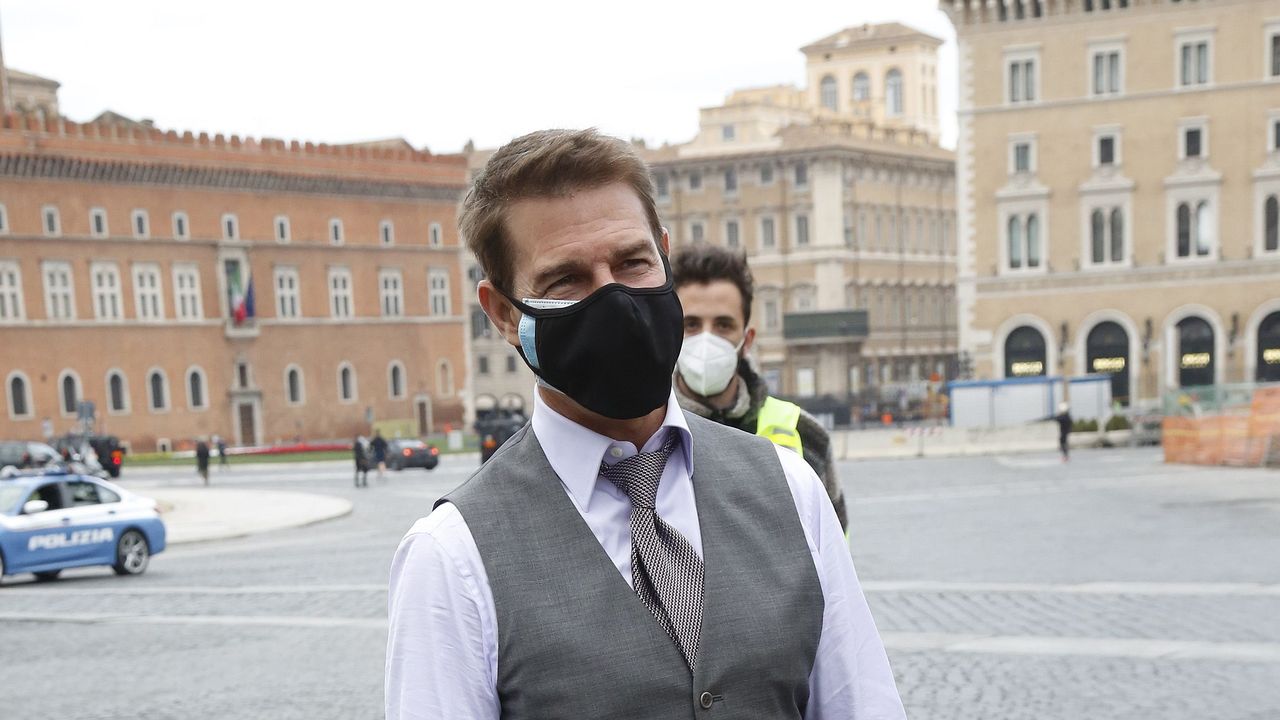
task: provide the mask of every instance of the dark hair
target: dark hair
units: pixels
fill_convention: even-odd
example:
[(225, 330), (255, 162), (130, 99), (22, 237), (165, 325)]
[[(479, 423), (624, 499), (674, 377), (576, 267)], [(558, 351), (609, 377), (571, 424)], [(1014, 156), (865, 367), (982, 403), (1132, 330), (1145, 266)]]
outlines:
[(705, 284), (717, 281), (727, 281), (733, 283), (739, 291), (742, 299), (744, 328), (750, 323), (753, 294), (753, 278), (744, 253), (713, 245), (699, 244), (689, 246), (675, 253), (672, 262), (673, 283), (676, 288), (691, 284)]
[(459, 212), (459, 230), (488, 278), (498, 289), (510, 292), (514, 275), (509, 229), (504, 225), (511, 204), (524, 199), (566, 197), (577, 191), (597, 188), (614, 183), (626, 183), (639, 196), (657, 246), (662, 230), (653, 196), (652, 181), (647, 166), (630, 145), (624, 141), (588, 130), (547, 130), (531, 133), (512, 140), (494, 153), (474, 180), (464, 199)]

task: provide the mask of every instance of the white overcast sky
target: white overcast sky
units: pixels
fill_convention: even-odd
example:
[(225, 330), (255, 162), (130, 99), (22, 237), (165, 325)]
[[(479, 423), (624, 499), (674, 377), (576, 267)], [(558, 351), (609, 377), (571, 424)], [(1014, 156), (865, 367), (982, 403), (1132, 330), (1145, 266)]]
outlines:
[(469, 138), (480, 147), (494, 147), (524, 132), (547, 127), (596, 127), (621, 137), (642, 137), (652, 144), (687, 141), (696, 133), (699, 108), (719, 104), (731, 89), (779, 83), (804, 84), (804, 60), (798, 48), (843, 28), (868, 22), (900, 21), (941, 38), (940, 89), (944, 145), (955, 146), (956, 58), (953, 28), (934, 0), (819, 2), (801, 0), (767, 3), (712, 0), (650, 0), (630, 3), (549, 1), (535, 2), (347, 0), (340, 2), (137, 0), (7, 0), (0, 5), (0, 32), (7, 66), (59, 80), (62, 114), (83, 122), (107, 108), (135, 118), (152, 118), (161, 128), (336, 143), (399, 136), (435, 152), (458, 152)]

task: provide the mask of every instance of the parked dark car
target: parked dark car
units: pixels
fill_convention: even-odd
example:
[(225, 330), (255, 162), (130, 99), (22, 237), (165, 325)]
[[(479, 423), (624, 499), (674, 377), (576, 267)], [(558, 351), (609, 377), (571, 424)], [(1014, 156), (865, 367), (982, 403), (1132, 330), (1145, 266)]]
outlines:
[(39, 468), (62, 461), (62, 456), (55, 448), (45, 443), (30, 441), (0, 441), (0, 467), (11, 466), (21, 469), (32, 468)]
[(433, 469), (439, 464), (439, 448), (417, 439), (390, 439), (388, 443), (387, 465), (390, 469), (397, 470), (412, 467), (419, 467), (429, 470)]

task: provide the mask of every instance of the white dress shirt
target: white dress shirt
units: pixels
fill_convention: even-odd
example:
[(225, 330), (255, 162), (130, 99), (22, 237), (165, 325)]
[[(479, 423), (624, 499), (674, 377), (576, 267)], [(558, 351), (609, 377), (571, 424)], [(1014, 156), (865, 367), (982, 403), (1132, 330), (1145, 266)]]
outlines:
[[(496, 612), (484, 565), (464, 518), (455, 506), (446, 502), (413, 525), (399, 546), (391, 567), (385, 697), (387, 720), (497, 720), (501, 713), (496, 687), (498, 651)], [(822, 631), (812, 672), (805, 719), (906, 720), (883, 645), (860, 587), (842, 529), (821, 481), (797, 453), (778, 447), (779, 456), (817, 572), (824, 599)], [(532, 428), (567, 494), (628, 585), (631, 581), (630, 501), (610, 482), (598, 476), (601, 461), (611, 464), (638, 452), (632, 443), (611, 440), (571, 421), (550, 409), (536, 389)], [(658, 450), (670, 427), (682, 435), (682, 451), (671, 454), (660, 482), (655, 505), (659, 516), (680, 532), (702, 557), (702, 543), (691, 476), (691, 437), (683, 414), (672, 393), (662, 428), (639, 450)]]

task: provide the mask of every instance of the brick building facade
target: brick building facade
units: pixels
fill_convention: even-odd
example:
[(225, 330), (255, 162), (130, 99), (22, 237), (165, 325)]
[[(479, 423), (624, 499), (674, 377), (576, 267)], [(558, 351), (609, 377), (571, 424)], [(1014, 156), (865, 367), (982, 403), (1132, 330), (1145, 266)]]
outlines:
[[(462, 420), (467, 370), (455, 208), (466, 182), (466, 159), (416, 151), (401, 141), (342, 146), (166, 132), (129, 123), (74, 124), (61, 119), (8, 115), (0, 123), (0, 376), (3, 380), (0, 438), (39, 438), (47, 418), (58, 434), (72, 428), (82, 399), (95, 404), (97, 429), (118, 435), (138, 451), (187, 446), (196, 437), (218, 434), (240, 445), (295, 439), (346, 438), (369, 431), (369, 420), (415, 419), (422, 434)], [(251, 287), (254, 314), (236, 320)]]

